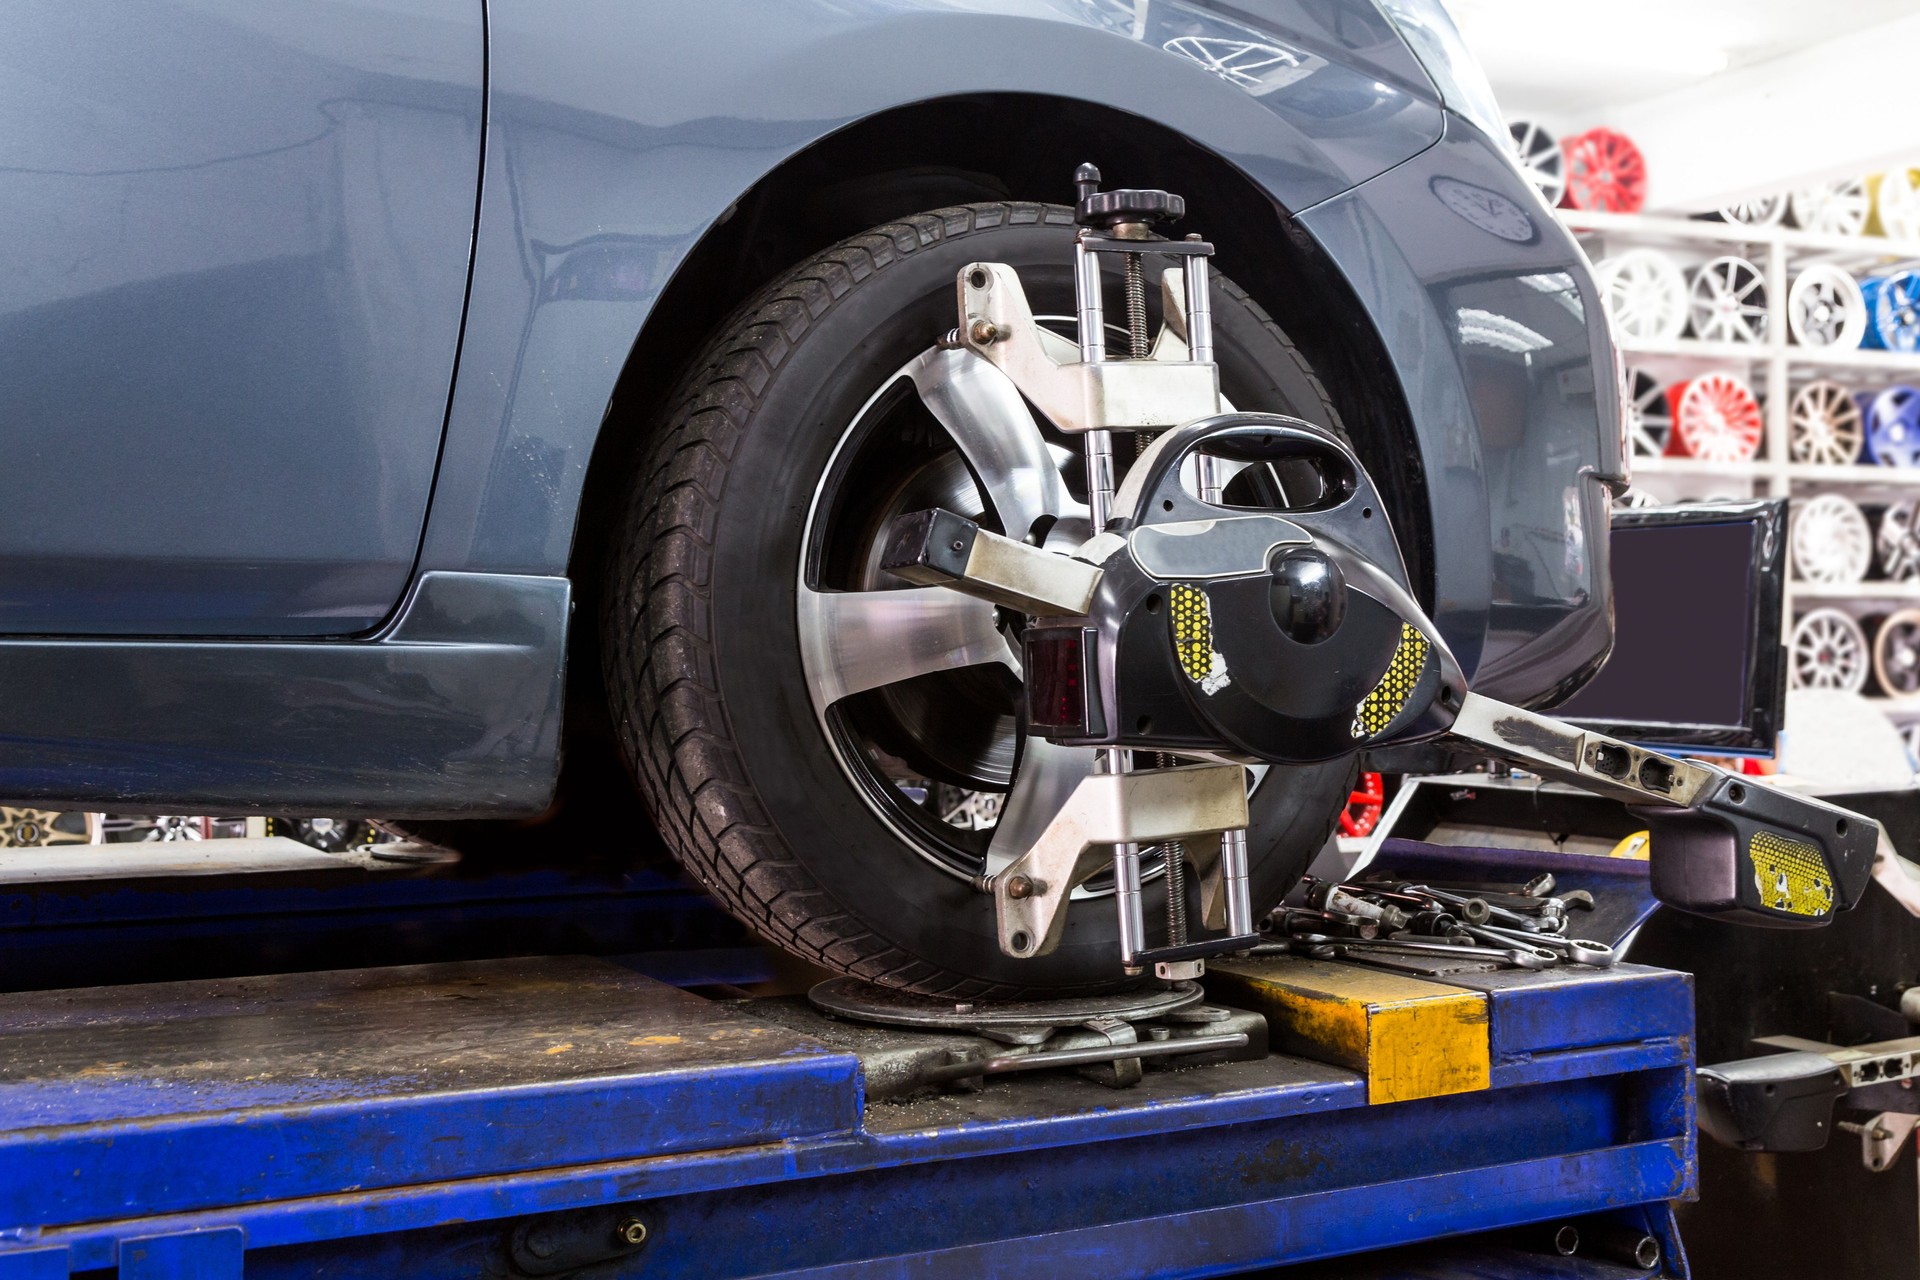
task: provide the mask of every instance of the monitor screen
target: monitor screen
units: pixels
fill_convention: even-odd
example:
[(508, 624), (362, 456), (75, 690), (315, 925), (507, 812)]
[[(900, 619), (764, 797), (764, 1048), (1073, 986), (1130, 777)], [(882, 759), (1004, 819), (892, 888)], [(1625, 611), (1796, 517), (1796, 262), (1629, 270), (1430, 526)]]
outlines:
[(1771, 754), (1779, 726), (1784, 693), (1784, 664), (1781, 657), (1781, 578), (1784, 571), (1784, 500), (1734, 504), (1698, 504), (1617, 512), (1610, 541), (1615, 620), (1615, 646), (1596, 677), (1556, 710), (1563, 717), (1642, 744), (1717, 753)]

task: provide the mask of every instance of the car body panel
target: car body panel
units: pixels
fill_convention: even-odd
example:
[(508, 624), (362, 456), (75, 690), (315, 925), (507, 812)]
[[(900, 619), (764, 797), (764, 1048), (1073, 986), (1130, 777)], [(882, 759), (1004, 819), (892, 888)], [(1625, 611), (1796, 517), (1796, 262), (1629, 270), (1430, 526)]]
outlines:
[[(538, 811), (555, 784), (568, 612), (565, 575), (576, 549), (583, 482), (621, 375), (678, 266), (769, 172), (837, 131), (898, 106), (999, 91), (1110, 105), (1179, 132), (1226, 162), (1315, 234), (1391, 353), (1428, 479), (1438, 621), (1468, 669), (1541, 673), (1577, 666), (1606, 630), (1604, 484), (1582, 479), (1579, 502), (1529, 493), (1528, 468), (1566, 466), (1568, 475), (1611, 475), (1612, 383), (1583, 391), (1545, 376), (1579, 364), (1565, 298), (1599, 315), (1580, 253), (1534, 200), (1537, 238), (1523, 245), (1476, 228), (1433, 193), (1440, 177), (1524, 203), (1526, 188), (1498, 144), (1444, 113), (1416, 63), (1369, 3), (1075, 0), (716, 0), (701, 4), (490, 0), (484, 177), (459, 365), (413, 589), (384, 628), (358, 640), (0, 640), (12, 687), (68, 691), (0, 700), (0, 795), (95, 805), (140, 803), (407, 816)], [(1460, 324), (1470, 310), (1534, 328), (1553, 348), (1549, 358), (1485, 361)], [(1165, 46), (1186, 37), (1289, 49), (1266, 69), (1202, 64)], [(1495, 580), (1503, 565), (1544, 557), (1558, 547), (1563, 562), (1523, 591)], [(1581, 335), (1590, 369), (1606, 368), (1612, 356), (1597, 323)], [(1557, 302), (1527, 278), (1559, 273), (1573, 282)], [(384, 590), (395, 562), (375, 557)]]
[(571, 587), (566, 578), (434, 573), (421, 577), (392, 623), (370, 642), (305, 641), (272, 643), (0, 638), (0, 669), (7, 673), (8, 696), (0, 701), (0, 776), (9, 800), (75, 803), (118, 811), (216, 812), (279, 812), (416, 817), (536, 813), (548, 804), (557, 771)]
[(393, 611), (411, 576), (439, 449), (465, 294), (480, 158), (484, 56), (482, 0), (105, 0), (83, 4), (0, 4), (6, 89), (0, 100), (0, 413), (16, 445), (0, 477), (0, 633), (281, 635), (363, 633)]
[(1493, 143), (1468, 123), (1450, 114), (1447, 139), (1417, 158), (1302, 215), (1300, 219), (1347, 276), (1384, 338), (1412, 412), (1432, 505), (1435, 622), (1482, 694), (1536, 706), (1556, 700), (1599, 667), (1612, 643), (1607, 541), (1612, 482), (1624, 481), (1614, 352), (1584, 253)]

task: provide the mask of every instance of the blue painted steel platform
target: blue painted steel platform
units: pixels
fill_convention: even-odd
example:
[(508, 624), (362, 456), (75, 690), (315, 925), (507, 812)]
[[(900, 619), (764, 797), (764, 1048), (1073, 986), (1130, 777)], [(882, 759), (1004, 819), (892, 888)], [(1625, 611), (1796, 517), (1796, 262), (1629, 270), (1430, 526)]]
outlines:
[[(1447, 977), (1489, 993), (1492, 1089), (1372, 1107), (1357, 1073), (1291, 1056), (1158, 1073), (1123, 1091), (1069, 1074), (998, 1077), (979, 1090), (894, 1103), (866, 1099), (859, 1054), (795, 1028), (773, 1003), (709, 1001), (600, 959), (538, 958), (0, 995), (0, 1280), (100, 1271), (125, 1277), (430, 1276), (1027, 1276), (1223, 1274), (1597, 1212), (1635, 1209), (1664, 1224), (1666, 1202), (1694, 1194), (1691, 982), (1685, 975), (1639, 967)], [(1543, 1256), (1538, 1274), (1642, 1274), (1593, 1267), (1553, 1271)]]

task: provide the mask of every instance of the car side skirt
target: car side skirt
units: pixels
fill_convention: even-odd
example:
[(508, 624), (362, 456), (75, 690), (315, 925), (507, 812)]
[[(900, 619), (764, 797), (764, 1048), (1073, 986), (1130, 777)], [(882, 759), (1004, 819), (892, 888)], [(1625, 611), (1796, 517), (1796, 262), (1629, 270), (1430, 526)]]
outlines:
[(262, 812), (393, 817), (508, 816), (538, 813), (550, 803), (557, 776), (571, 586), (565, 577), (430, 571), (419, 578), (395, 620), (376, 638), (350, 641), (271, 641), (10, 639), (0, 642), (6, 693), (0, 700), (0, 799), (110, 811), (235, 814)]

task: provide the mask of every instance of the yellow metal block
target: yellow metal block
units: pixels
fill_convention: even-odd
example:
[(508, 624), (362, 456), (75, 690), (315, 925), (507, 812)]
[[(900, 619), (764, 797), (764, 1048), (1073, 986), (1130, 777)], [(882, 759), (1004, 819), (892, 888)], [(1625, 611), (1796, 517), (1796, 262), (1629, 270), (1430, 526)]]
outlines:
[(1346, 964), (1291, 957), (1209, 962), (1208, 985), (1214, 998), (1264, 1014), (1275, 1049), (1356, 1070), (1367, 1077), (1369, 1103), (1396, 1102), (1486, 1089), (1491, 1085), (1487, 995), (1432, 980)]

